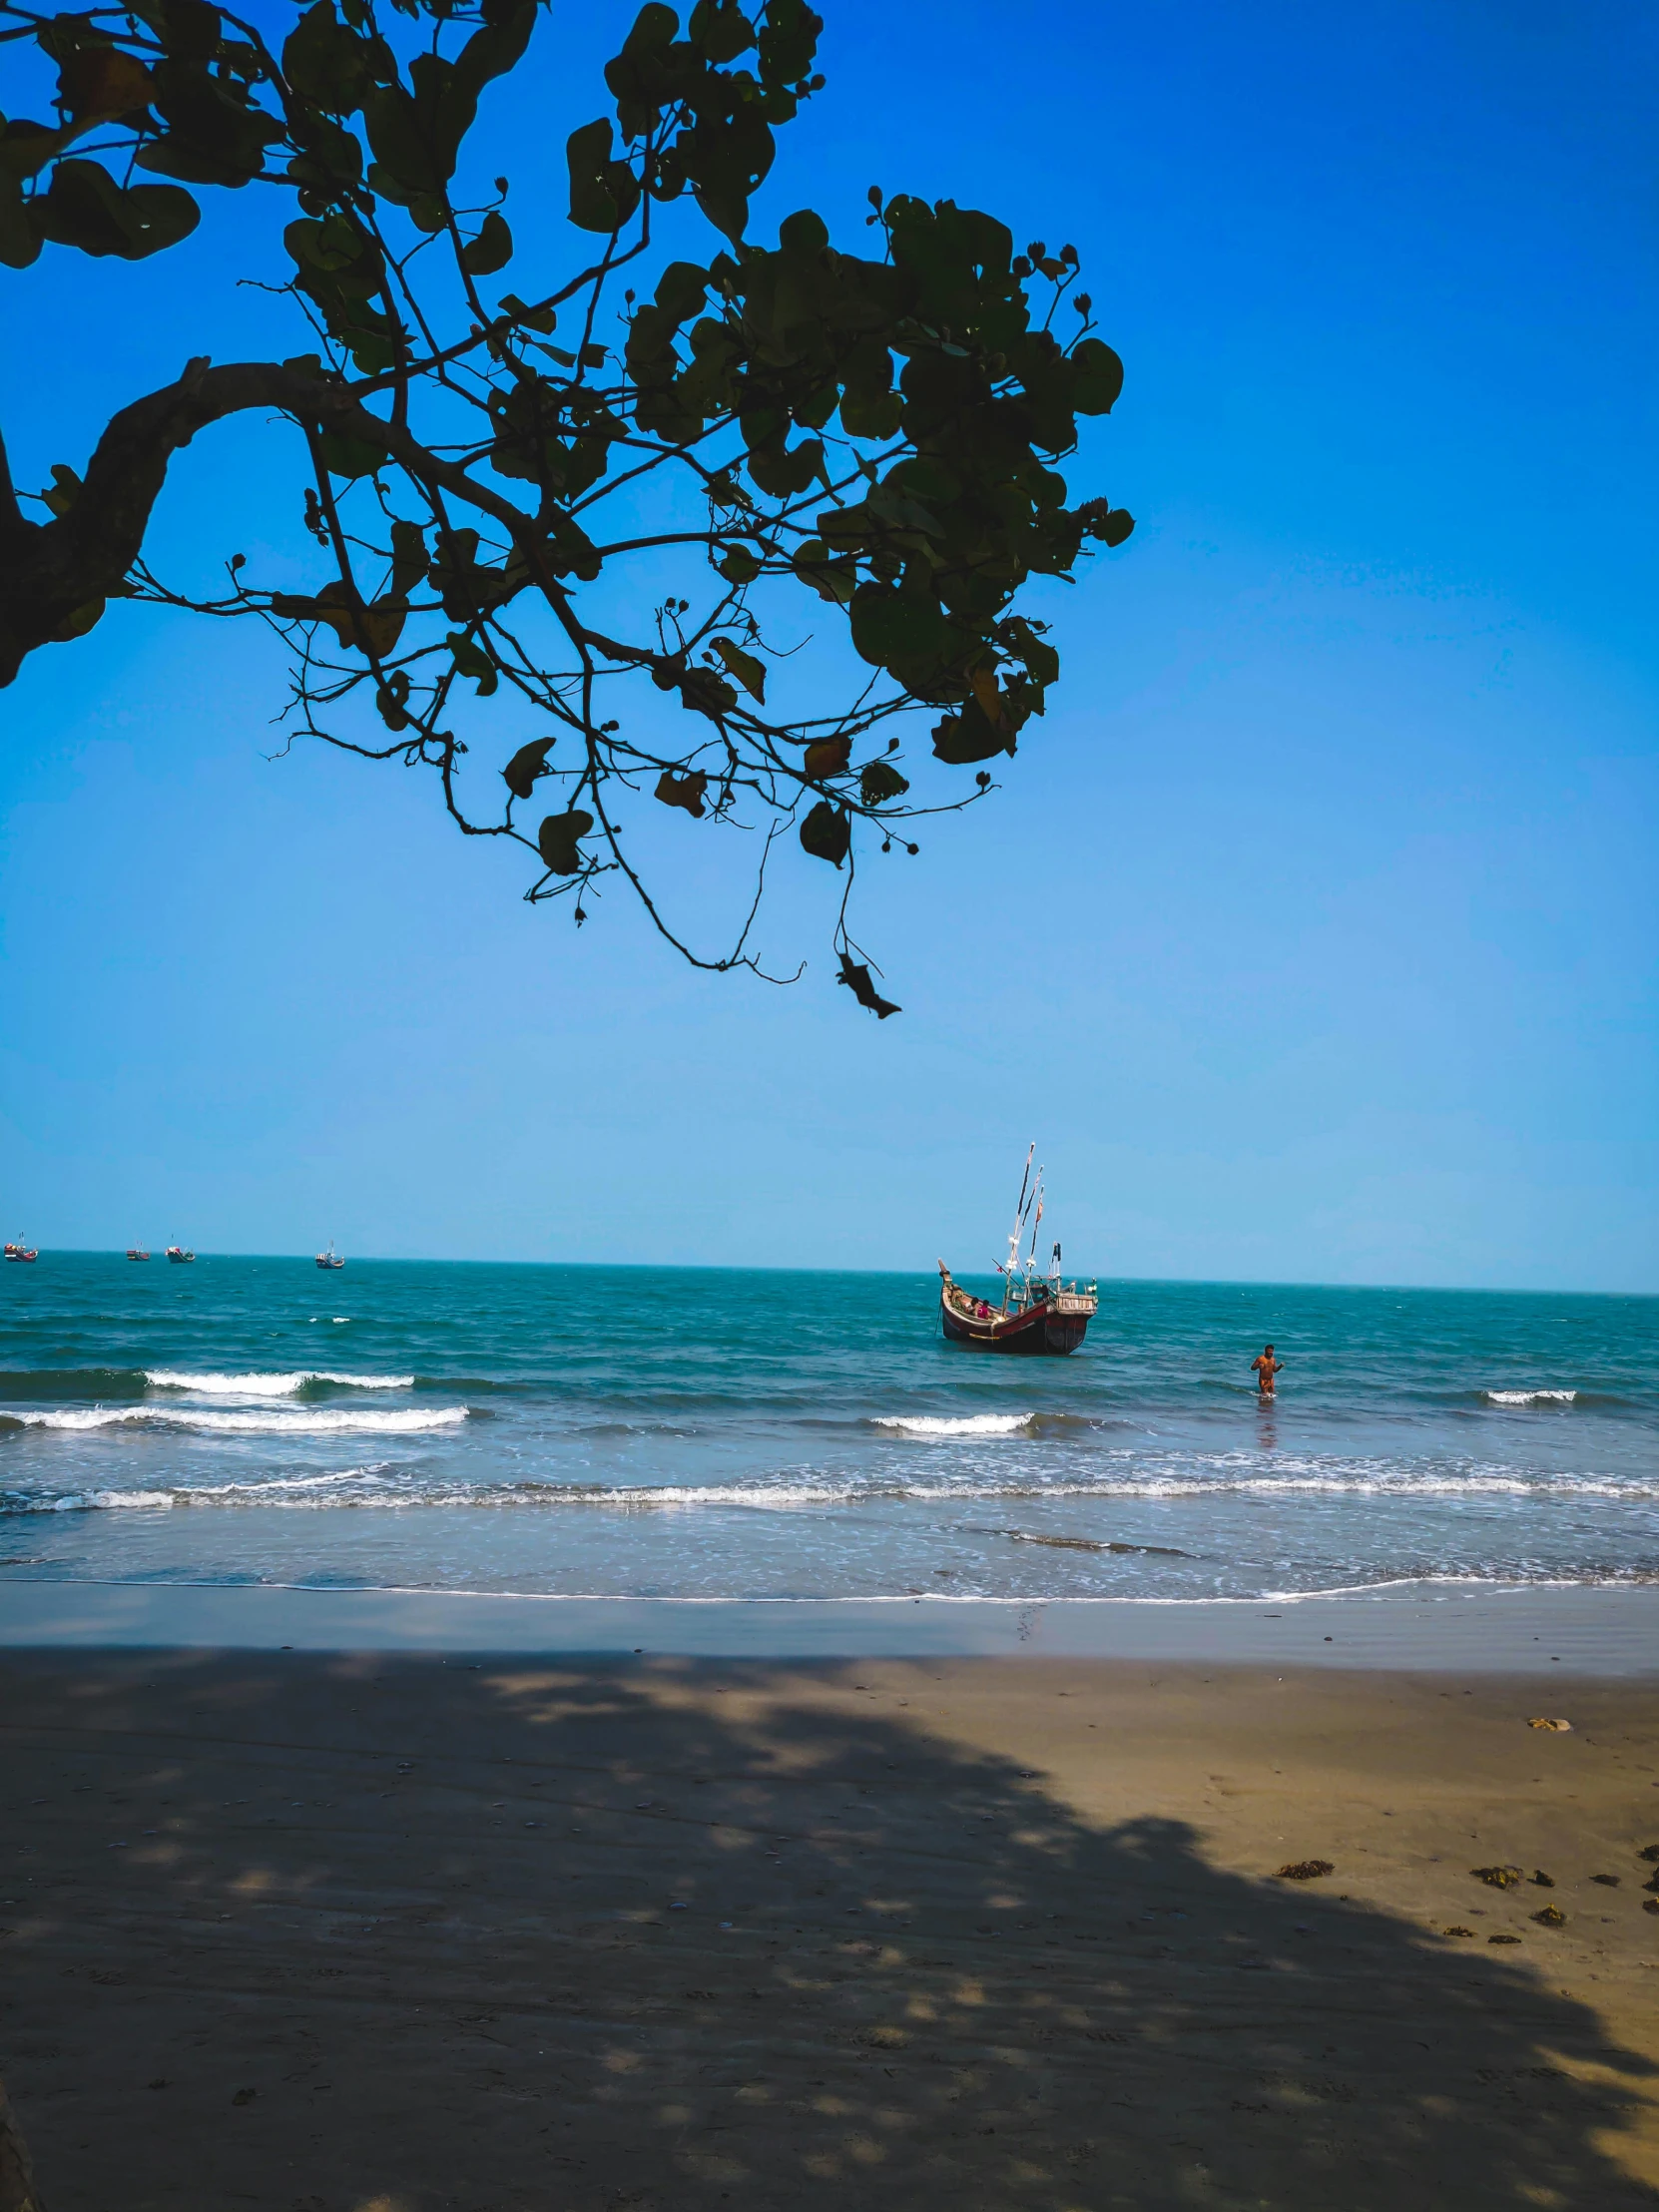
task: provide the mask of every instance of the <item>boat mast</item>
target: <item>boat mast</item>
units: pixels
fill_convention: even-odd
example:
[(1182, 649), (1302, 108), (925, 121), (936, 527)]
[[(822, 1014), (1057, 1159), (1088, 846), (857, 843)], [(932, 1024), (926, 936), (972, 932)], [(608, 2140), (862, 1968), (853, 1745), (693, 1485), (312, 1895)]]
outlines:
[(1007, 1313), (1013, 1276), (1017, 1263), (1018, 1248), (1023, 1226), (1026, 1194), (1035, 1147), (1033, 1142), (1029, 1148), (1016, 1209), (1014, 1226), (1009, 1239), (1009, 1262), (1004, 1272), (1005, 1282), (1002, 1312)]

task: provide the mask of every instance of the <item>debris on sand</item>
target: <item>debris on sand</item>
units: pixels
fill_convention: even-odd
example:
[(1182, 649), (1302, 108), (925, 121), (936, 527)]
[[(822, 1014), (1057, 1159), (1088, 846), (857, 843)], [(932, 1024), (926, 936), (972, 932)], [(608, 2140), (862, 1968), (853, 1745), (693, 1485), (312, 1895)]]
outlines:
[(1645, 1862), (1659, 1862), (1659, 1844), (1652, 1844), (1640, 1850), (1637, 1854), (1638, 1858)]
[(1549, 1889), (1555, 1887), (1553, 1879), (1540, 1869), (1535, 1869), (1531, 1881), (1533, 1886)]
[(1566, 1916), (1560, 1909), (1553, 1905), (1548, 1905), (1530, 1916), (1533, 1921), (1539, 1925), (1550, 1927), (1559, 1927), (1565, 1924)]
[(1528, 1719), (1527, 1725), (1530, 1729), (1557, 1732), (1572, 1732), (1572, 1724), (1565, 1718), (1533, 1717)]
[(1495, 1865), (1487, 1867), (1478, 1867), (1470, 1870), (1472, 1876), (1488, 1886), (1501, 1890), (1514, 1886), (1522, 1880), (1521, 1869), (1510, 1865)]
[(1504, 1933), (1495, 1933), (1487, 1936), (1488, 1944), (1517, 1945), (1522, 1939), (1516, 1935)]
[(1620, 1886), (1620, 1876), (1607, 1874), (1596, 1874), (1589, 1879), (1598, 1886), (1613, 1888)]
[(1448, 1937), (1473, 1938), (1476, 1932), (1460, 1926), (1449, 1926), (1442, 1933)]
[(1292, 1881), (1308, 1881), (1328, 1876), (1335, 1871), (1333, 1863), (1323, 1860), (1311, 1859), (1284, 1865), (1278, 1870), (1277, 1879)]

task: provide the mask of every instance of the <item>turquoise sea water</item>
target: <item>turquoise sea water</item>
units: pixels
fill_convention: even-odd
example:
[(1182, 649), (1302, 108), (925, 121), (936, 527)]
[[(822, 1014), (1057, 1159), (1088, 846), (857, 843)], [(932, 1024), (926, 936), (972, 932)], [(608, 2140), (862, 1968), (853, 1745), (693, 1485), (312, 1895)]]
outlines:
[[(0, 1269), (0, 1578), (234, 1582), (680, 1596), (1257, 1597), (1431, 1577), (1578, 1582), (1659, 1580), (1659, 1299), (1107, 1282), (1084, 1349), (1066, 1361), (993, 1358), (948, 1346), (938, 1333), (936, 1277), (362, 1262), (325, 1275), (308, 1260), (201, 1257), (192, 1268), (47, 1252), (36, 1266)], [(1269, 1337), (1286, 1363), (1276, 1406), (1259, 1406), (1248, 1364)]]

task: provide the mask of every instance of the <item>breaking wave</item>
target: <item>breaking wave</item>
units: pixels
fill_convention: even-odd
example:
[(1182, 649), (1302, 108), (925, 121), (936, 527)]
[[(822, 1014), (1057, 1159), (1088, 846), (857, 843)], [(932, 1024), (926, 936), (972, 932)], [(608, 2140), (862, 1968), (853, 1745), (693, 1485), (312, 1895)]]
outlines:
[(872, 1416), (870, 1424), (878, 1428), (898, 1430), (912, 1436), (955, 1437), (1012, 1435), (1029, 1431), (1040, 1416), (1033, 1413), (1021, 1414), (981, 1414), (957, 1417), (914, 1415)]
[(1488, 1403), (1499, 1405), (1521, 1405), (1547, 1402), (1556, 1403), (1569, 1403), (1575, 1401), (1579, 1394), (1575, 1388), (1548, 1387), (1529, 1389), (1485, 1389), (1480, 1393)]
[[(1454, 1475), (1361, 1471), (1291, 1474), (1126, 1474), (1092, 1480), (915, 1482), (854, 1478), (639, 1485), (535, 1479), (465, 1483), (378, 1461), (334, 1472), (136, 1490), (0, 1490), (0, 1514), (112, 1509), (268, 1505), (310, 1510), (341, 1508), (506, 1510), (584, 1507), (623, 1513), (684, 1511), (718, 1507), (777, 1513), (891, 1504), (940, 1507), (1110, 1499), (1128, 1502), (1249, 1496), (1291, 1502), (1333, 1497), (1475, 1499), (1521, 1495), (1541, 1501), (1607, 1497), (1632, 1502), (1659, 1500), (1659, 1481), (1574, 1475), (1529, 1475), (1498, 1469)], [(1121, 1543), (1007, 1529), (981, 1531), (1067, 1548), (1117, 1550)]]
[(295, 1371), (283, 1373), (201, 1373), (177, 1371), (145, 1371), (145, 1379), (152, 1387), (188, 1391), (198, 1394), (274, 1397), (298, 1393), (316, 1383), (373, 1390), (413, 1387), (414, 1375), (374, 1376), (328, 1371)]
[(469, 1417), (465, 1406), (376, 1410), (326, 1408), (239, 1410), (146, 1404), (24, 1412), (0, 1417), (0, 1428), (35, 1428), (60, 1431), (88, 1431), (121, 1426), (285, 1436), (339, 1432), (416, 1432), (453, 1426)]

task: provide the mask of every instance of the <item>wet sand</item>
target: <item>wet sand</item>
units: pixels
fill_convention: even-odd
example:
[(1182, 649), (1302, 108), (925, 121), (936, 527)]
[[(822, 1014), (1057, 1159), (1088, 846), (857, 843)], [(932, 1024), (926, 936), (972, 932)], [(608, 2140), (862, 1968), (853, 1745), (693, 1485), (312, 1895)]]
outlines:
[[(786, 1662), (17, 1649), (0, 1655), (0, 2060), (50, 2212), (700, 2212), (727, 2207), (914, 2208), (938, 2191), (965, 2208), (1564, 2208), (1593, 2212), (1659, 2204), (1659, 1913), (1642, 1847), (1659, 1843), (1659, 1688), (1632, 1682), (1041, 1657)], [(1554, 1879), (1494, 1890), (1468, 1870), (1496, 1863)], [(1329, 1877), (1293, 1883), (1278, 1868), (1330, 1860)], [(1528, 1730), (1536, 1714), (1569, 1717), (1570, 1734)]]

